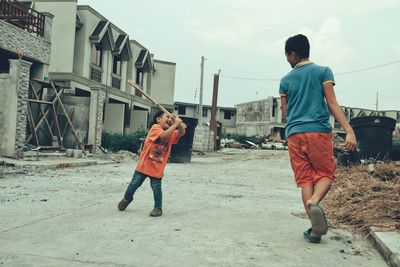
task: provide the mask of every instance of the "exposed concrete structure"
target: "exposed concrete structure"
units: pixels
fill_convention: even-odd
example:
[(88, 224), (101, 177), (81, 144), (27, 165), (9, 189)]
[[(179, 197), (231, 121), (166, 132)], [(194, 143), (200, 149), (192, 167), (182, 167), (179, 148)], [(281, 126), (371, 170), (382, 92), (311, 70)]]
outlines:
[(281, 105), (280, 98), (273, 97), (269, 97), (266, 99), (262, 100), (243, 103), (236, 105), (237, 113), (236, 126), (236, 130), (238, 134), (243, 134), (249, 136), (257, 136), (264, 137), (273, 134), (278, 135), (282, 138), (284, 138), (284, 125), (282, 122), (282, 118)]

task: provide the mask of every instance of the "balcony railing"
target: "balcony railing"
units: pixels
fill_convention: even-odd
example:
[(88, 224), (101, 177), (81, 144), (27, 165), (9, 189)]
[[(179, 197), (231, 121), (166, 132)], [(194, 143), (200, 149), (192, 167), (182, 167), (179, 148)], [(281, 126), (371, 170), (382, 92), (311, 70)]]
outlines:
[(40, 13), (17, 2), (10, 2), (10, 0), (0, 0), (0, 19), (7, 21), (7, 22), (16, 26), (31, 33), (34, 33), (42, 37), (44, 34), (44, 26), (45, 16)]
[(121, 89), (121, 78), (116, 76), (116, 75), (113, 74), (112, 77), (112, 87), (116, 89)]
[(91, 80), (93, 80), (101, 83), (102, 79), (102, 71), (101, 69), (97, 67), (92, 65), (91, 70), (91, 77), (90, 75)]

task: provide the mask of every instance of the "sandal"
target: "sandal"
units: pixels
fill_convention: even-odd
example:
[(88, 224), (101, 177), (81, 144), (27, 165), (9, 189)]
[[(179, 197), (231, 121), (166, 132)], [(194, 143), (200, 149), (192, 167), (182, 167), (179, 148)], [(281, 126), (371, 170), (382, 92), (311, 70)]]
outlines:
[(324, 235), (327, 233), (328, 229), (328, 224), (323, 210), (318, 204), (314, 204), (310, 206), (310, 217), (312, 228), (315, 233), (319, 235)]
[(320, 243), (321, 239), (321, 237), (319, 237), (311, 236), (311, 234), (312, 228), (310, 228), (304, 232), (303, 235), (306, 240), (311, 243)]

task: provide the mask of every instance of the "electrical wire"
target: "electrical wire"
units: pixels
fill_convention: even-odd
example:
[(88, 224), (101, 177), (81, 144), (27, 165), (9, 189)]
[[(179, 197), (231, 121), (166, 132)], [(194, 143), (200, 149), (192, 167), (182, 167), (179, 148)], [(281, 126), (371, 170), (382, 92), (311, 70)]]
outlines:
[[(335, 73), (335, 76), (339, 76), (346, 75), (354, 73), (366, 71), (374, 69), (376, 69), (400, 63), (400, 59), (394, 61), (378, 65), (376, 65), (364, 68), (343, 72)], [(256, 78), (246, 77), (227, 75), (220, 75), (220, 77), (222, 77), (232, 79), (242, 80), (259, 81), (279, 81), (282, 79), (278, 78)], [(229, 65), (229, 68), (235, 69), (243, 71), (260, 76), (259, 74), (258, 74), (243, 70), (239, 68), (231, 67)], [(224, 64), (219, 63), (213, 60), (207, 59), (208, 61), (212, 61), (221, 65), (224, 66)]]
[(343, 72), (335, 74), (337, 76), (341, 75), (345, 75), (353, 73), (365, 71), (379, 68), (395, 64), (400, 63), (400, 60), (397, 60), (395, 61), (383, 64), (372, 66), (355, 70)]

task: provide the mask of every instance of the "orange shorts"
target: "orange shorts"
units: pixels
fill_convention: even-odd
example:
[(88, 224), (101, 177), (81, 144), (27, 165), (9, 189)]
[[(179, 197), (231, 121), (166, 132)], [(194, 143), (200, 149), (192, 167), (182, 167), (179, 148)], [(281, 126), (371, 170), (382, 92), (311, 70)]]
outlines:
[(294, 134), (288, 137), (288, 147), (290, 158), (292, 168), (295, 176), (295, 180), (298, 187), (302, 187), (309, 184), (313, 185), (321, 178), (325, 177), (332, 180), (335, 178), (336, 162), (333, 153), (332, 133), (327, 133), (309, 132), (307, 133), (300, 133)]

